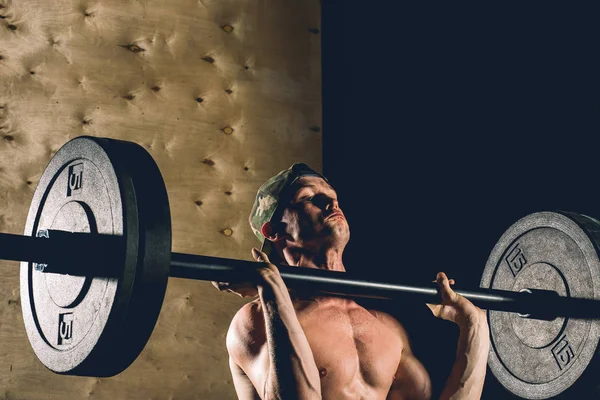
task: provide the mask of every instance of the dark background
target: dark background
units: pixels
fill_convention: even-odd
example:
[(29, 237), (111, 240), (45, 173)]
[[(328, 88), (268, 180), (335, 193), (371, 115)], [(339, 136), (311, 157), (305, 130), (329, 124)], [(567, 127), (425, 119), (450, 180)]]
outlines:
[[(493, 5), (436, 3), (406, 4), (390, 1), (360, 1), (322, 0), (323, 118), (324, 172), (336, 189), (353, 233), (344, 258), (347, 268), (419, 286), (428, 285), (439, 270), (448, 272), (461, 288), (477, 287), (489, 253), (504, 231), (521, 217), (537, 211), (567, 210), (600, 217), (598, 137), (600, 133), (599, 46), (600, 32), (597, 7), (573, 3), (535, 2), (503, 2)], [(438, 395), (454, 360), (458, 330), (449, 322), (434, 320), (424, 305), (397, 304), (390, 310), (405, 322), (416, 353), (430, 371)], [(483, 399), (511, 398), (488, 374)]]

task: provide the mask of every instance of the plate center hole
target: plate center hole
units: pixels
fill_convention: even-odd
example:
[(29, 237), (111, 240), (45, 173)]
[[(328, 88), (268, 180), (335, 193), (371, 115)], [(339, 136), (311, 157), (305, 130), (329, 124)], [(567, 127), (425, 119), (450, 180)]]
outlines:
[[(548, 321), (524, 318), (522, 315), (514, 313), (511, 317), (512, 326), (516, 335), (522, 343), (532, 348), (543, 348), (549, 345), (555, 341), (564, 328), (566, 321), (564, 317), (559, 317), (552, 321)], [(521, 271), (516, 280), (512, 290), (520, 292), (526, 292), (530, 289), (539, 289), (556, 291), (561, 296), (567, 296), (567, 287), (565, 279), (558, 269), (549, 263), (539, 263), (533, 264)]]

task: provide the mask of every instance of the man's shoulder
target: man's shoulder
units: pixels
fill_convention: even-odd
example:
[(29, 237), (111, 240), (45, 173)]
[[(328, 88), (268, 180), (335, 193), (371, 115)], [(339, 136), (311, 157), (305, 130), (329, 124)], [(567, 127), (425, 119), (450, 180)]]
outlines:
[(260, 302), (258, 300), (247, 303), (237, 311), (232, 320), (227, 333), (226, 340), (227, 348), (230, 354), (241, 352), (246, 354), (251, 353), (257, 353), (265, 342), (266, 340), (264, 320)]
[(390, 314), (379, 310), (371, 309), (367, 310), (372, 314), (382, 323), (396, 334), (400, 336), (404, 339), (407, 339), (408, 337), (406, 330), (402, 324), (397, 318)]
[(261, 303), (258, 299), (245, 304), (238, 310), (232, 319), (229, 329), (229, 331), (235, 331), (236, 333), (243, 334), (257, 331), (258, 328), (264, 328), (264, 320)]
[(258, 298), (245, 304), (237, 311), (234, 317), (234, 321), (237, 318), (256, 318), (262, 316), (262, 308), (260, 300)]

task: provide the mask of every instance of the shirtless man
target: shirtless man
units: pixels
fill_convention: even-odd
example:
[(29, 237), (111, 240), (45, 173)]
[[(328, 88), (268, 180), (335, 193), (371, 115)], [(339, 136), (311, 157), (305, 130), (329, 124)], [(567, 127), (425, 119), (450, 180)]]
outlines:
[[(307, 268), (316, 268), (343, 271), (342, 253), (349, 239), (349, 226), (339, 206), (336, 193), (325, 178), (304, 164), (295, 164), (269, 180), (259, 189), (250, 218), (250, 223), (256, 235), (263, 243), (262, 251), (253, 248), (253, 256), (258, 262), (254, 281), (250, 284), (213, 283), (218, 289), (233, 292), (241, 296), (259, 296), (245, 305), (233, 317), (226, 339), (230, 367), (236, 392), (240, 400), (345, 399), (384, 400), (431, 399), (431, 382), (427, 371), (412, 353), (406, 331), (394, 317), (383, 312), (365, 309), (350, 299), (338, 297), (308, 296), (287, 289), (274, 263)], [(443, 300), (442, 305), (428, 305), (435, 316), (455, 322), (460, 329), (455, 362), (442, 392), (441, 399), (480, 399), (485, 376), (489, 343), (489, 331), (485, 314), (468, 300), (454, 292), (450, 287), (454, 282), (440, 272), (436, 278)]]

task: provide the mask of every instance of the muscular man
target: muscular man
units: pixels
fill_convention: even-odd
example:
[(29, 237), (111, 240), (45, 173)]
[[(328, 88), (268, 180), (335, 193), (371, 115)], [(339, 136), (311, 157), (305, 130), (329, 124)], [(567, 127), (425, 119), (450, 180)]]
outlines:
[[(431, 383), (427, 371), (412, 353), (405, 329), (393, 316), (379, 311), (365, 309), (350, 299), (338, 297), (310, 296), (287, 290), (275, 264), (287, 264), (291, 266), (345, 271), (341, 256), (350, 236), (349, 226), (339, 205), (336, 193), (325, 178), (304, 164), (295, 164), (270, 179), (259, 189), (250, 218), (250, 223), (256, 235), (263, 244), (262, 252), (253, 248), (253, 256), (258, 262), (254, 281), (250, 284), (213, 283), (217, 288), (245, 296), (259, 296), (245, 305), (235, 315), (228, 330), (226, 342), (235, 389), (240, 399), (285, 399), (355, 399), (374, 400), (431, 399)], [(480, 399), (484, 381), (489, 344), (489, 334), (485, 314), (468, 300), (454, 292), (450, 287), (454, 282), (440, 272), (436, 278), (443, 300), (441, 305), (428, 305), (435, 316), (457, 323), (460, 329), (455, 361), (441, 395), (442, 399)]]

